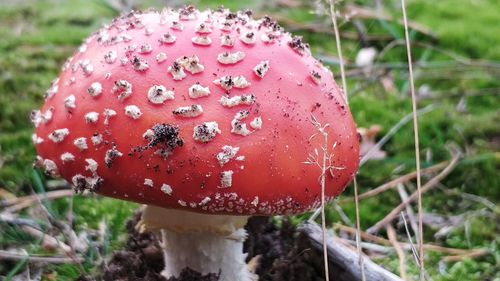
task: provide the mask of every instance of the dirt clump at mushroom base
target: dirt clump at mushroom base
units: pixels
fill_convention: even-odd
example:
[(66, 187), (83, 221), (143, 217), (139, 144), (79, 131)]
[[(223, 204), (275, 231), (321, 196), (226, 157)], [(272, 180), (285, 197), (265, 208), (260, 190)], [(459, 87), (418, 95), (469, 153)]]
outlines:
[[(258, 259), (256, 271), (260, 281), (293, 281), (322, 280), (324, 277), (322, 253), (310, 245), (309, 238), (297, 232), (294, 226), (287, 219), (282, 222), (281, 227), (277, 227), (269, 217), (251, 217), (246, 227), (249, 236), (244, 245), (244, 251), (248, 254), (247, 261)], [(186, 268), (179, 277), (166, 279), (160, 274), (164, 266), (162, 253), (157, 237), (151, 232), (139, 233), (134, 227), (140, 218), (140, 213), (137, 213), (132, 219), (127, 222), (128, 239), (124, 249), (115, 252), (102, 273), (102, 280), (120, 280), (134, 281), (138, 280), (153, 281), (218, 281), (218, 273), (204, 275)], [(336, 272), (330, 272), (332, 276)]]

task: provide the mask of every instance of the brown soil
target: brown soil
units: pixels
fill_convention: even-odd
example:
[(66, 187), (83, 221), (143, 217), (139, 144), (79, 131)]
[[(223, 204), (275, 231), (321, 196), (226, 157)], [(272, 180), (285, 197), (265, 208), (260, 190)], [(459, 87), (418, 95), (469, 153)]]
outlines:
[[(287, 220), (283, 221), (282, 226), (278, 228), (266, 217), (252, 217), (247, 224), (248, 238), (244, 245), (244, 249), (248, 254), (247, 261), (259, 255), (257, 272), (260, 281), (293, 281), (324, 280), (322, 253), (313, 247), (305, 236), (299, 233)], [(151, 233), (138, 233), (134, 227), (141, 214), (136, 214), (132, 220), (128, 221), (127, 226), (129, 237), (125, 249), (116, 252), (108, 263), (102, 274), (102, 279), (106, 281), (212, 281), (218, 280), (218, 274), (214, 273), (203, 276), (199, 273), (186, 268), (179, 278), (166, 279), (159, 274), (163, 268), (163, 259), (161, 250), (156, 236)], [(85, 280), (82, 276), (80, 280)]]

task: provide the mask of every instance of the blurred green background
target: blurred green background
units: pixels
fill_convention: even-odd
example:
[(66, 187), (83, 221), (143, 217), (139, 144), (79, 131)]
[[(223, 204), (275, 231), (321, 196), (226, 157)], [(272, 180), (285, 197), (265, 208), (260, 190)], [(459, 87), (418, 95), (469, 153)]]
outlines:
[[(410, 21), (419, 109), (432, 105), (431, 111), (420, 116), (420, 136), (422, 167), (428, 167), (449, 159), (458, 150), (463, 156), (452, 172), (424, 197), (424, 210), (430, 222), (425, 224), (425, 241), (448, 247), (467, 249), (486, 248), (489, 253), (473, 258), (462, 258), (455, 262), (447, 262), (440, 253), (430, 252), (426, 253), (427, 271), (433, 280), (500, 280), (499, 221), (500, 169), (500, 0), (415, 0), (406, 2)], [(0, 200), (65, 188), (64, 183), (46, 178), (43, 174), (31, 168), (35, 153), (31, 142), (32, 126), (29, 121), (29, 112), (43, 103), (43, 94), (57, 74), (63, 62), (88, 35), (124, 11), (149, 7), (180, 6), (189, 3), (184, 1), (42, 0), (0, 0)], [(378, 140), (411, 111), (403, 27), (400, 1), (346, 0), (337, 4), (344, 57), (346, 61), (351, 110), (359, 127), (369, 128), (379, 124), (383, 130), (374, 138)], [(45, 215), (40, 215), (39, 207), (26, 208), (15, 214), (40, 224), (43, 229), (64, 240), (64, 236), (51, 226), (50, 220), (67, 221), (76, 233), (85, 233), (91, 246), (80, 254), (85, 258), (82, 267), (70, 264), (35, 267), (43, 280), (73, 280), (81, 274), (97, 275), (104, 260), (124, 242), (124, 223), (138, 206), (134, 204), (95, 196), (42, 200)], [(329, 66), (336, 77), (340, 77), (338, 62), (328, 4), (322, 1), (288, 0), (247, 1), (239, 0), (189, 1), (199, 8), (224, 6), (234, 10), (251, 8), (256, 18), (267, 14), (278, 20), (288, 31), (301, 35), (311, 44), (312, 52)], [(358, 180), (361, 193), (414, 170), (414, 150), (412, 126), (410, 122), (401, 127), (382, 149), (387, 155), (381, 159), (368, 161), (360, 170)], [(34, 239), (14, 223), (0, 216), (0, 250), (23, 250), (31, 254), (47, 254), (39, 239)], [(366, 230), (402, 201), (395, 189), (361, 201), (360, 209), (362, 229)], [(355, 218), (351, 187), (337, 200), (336, 207), (327, 209), (327, 218), (330, 225), (336, 222), (349, 223), (338, 214), (341, 208), (352, 222)], [(13, 262), (0, 259), (0, 280), (7, 280), (26, 271), (26, 260)], [(375, 60), (369, 69), (364, 69), (355, 63), (360, 50), (369, 47), (377, 49)], [(372, 255), (375, 261), (398, 273), (397, 255), (391, 253)], [(409, 276), (414, 280), (419, 273), (409, 252), (406, 259)], [(408, 240), (403, 226), (395, 224), (400, 240)], [(445, 227), (438, 220), (451, 228), (445, 235), (435, 235)], [(416, 190), (412, 181), (405, 184), (408, 193)], [(293, 218), (296, 223), (308, 218), (307, 214)], [(424, 183), (434, 175), (423, 175)], [(1, 214), (5, 215), (7, 209), (1, 204)]]

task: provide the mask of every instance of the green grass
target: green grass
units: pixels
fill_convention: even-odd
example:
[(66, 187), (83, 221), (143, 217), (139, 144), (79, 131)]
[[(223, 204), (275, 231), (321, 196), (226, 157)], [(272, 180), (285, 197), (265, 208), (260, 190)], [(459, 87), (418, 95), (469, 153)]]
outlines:
[[(435, 110), (420, 117), (420, 138), (422, 166), (426, 167), (451, 158), (446, 145), (454, 143), (462, 150), (464, 158), (451, 174), (441, 182), (442, 186), (425, 194), (424, 209), (429, 212), (450, 215), (457, 215), (486, 208), (483, 204), (465, 199), (461, 194), (468, 193), (480, 196), (496, 204), (500, 198), (499, 111), (500, 69), (457, 65), (448, 54), (500, 64), (500, 34), (498, 30), (498, 14), (500, 2), (492, 0), (437, 1), (421, 0), (408, 2), (408, 15), (410, 19), (431, 29), (438, 37), (437, 43), (424, 34), (411, 32), (413, 39), (428, 46), (413, 45), (414, 59), (431, 67), (416, 70), (416, 87), (428, 86), (436, 94), (419, 102), (419, 107), (435, 104)], [(60, 66), (86, 36), (118, 14), (102, 0), (44, 1), (8, 1), (0, 10), (0, 116), (0, 187), (17, 195), (30, 194), (33, 190), (44, 192), (46, 179), (33, 172), (31, 165), (35, 152), (31, 142), (32, 127), (28, 117), (30, 110), (40, 106), (44, 92), (58, 74)], [(499, 211), (497, 206), (488, 216), (469, 217), (469, 233), (460, 227), (441, 241), (435, 241), (433, 229), (426, 229), (426, 242), (434, 241), (448, 247), (467, 248), (488, 248), (492, 253), (483, 257), (445, 264), (445, 274), (437, 269), (442, 256), (433, 252), (426, 255), (428, 273), (436, 280), (499, 280), (500, 253), (498, 246), (500, 230), (498, 224)], [(71, 208), (70, 199), (60, 199), (46, 205), (55, 218), (63, 220), (70, 209), (75, 215), (74, 228), (77, 233), (81, 230), (96, 230), (103, 221), (108, 228), (104, 249), (90, 249), (83, 265), (86, 272), (92, 274), (97, 270), (93, 261), (100, 255), (106, 257), (123, 244), (125, 220), (130, 217), (137, 205), (112, 199), (75, 197)], [(390, 72), (395, 90), (387, 92), (377, 80), (351, 95), (350, 106), (358, 126), (382, 125), (384, 134), (405, 115), (412, 111), (408, 91), (408, 78), (405, 69), (395, 69)], [(411, 124), (407, 124), (383, 147), (388, 154), (386, 159), (368, 162), (360, 171), (358, 178), (361, 193), (398, 176), (414, 170), (414, 144)], [(306, 5), (297, 9), (277, 7), (263, 1), (212, 1), (202, 1), (199, 6), (214, 8), (222, 4), (230, 8), (258, 8), (262, 14), (276, 14), (300, 23), (330, 24), (327, 16), (319, 17), (311, 12), (315, 9)], [(362, 226), (365, 230), (379, 220), (401, 201), (395, 191), (390, 191), (363, 201), (360, 209)], [(0, 222), (0, 248), (23, 248), (32, 253), (42, 253), (38, 243), (14, 226)], [(330, 35), (296, 30), (310, 43), (315, 54), (336, 56), (335, 43)], [(395, 39), (403, 39), (403, 29), (398, 23), (367, 19), (364, 23), (368, 34), (389, 36)], [(46, 266), (44, 273), (56, 275), (58, 280), (74, 280), (80, 273), (78, 267), (72, 265)], [(379, 63), (400, 64), (406, 62), (405, 46), (396, 46), (380, 59)], [(0, 276), (14, 276), (25, 268), (25, 262), (17, 263), (0, 261)], [(352, 63), (361, 44), (354, 40), (342, 40), (342, 46), (348, 63)], [(402, 17), (398, 1), (384, 1), (384, 8), (396, 18)], [(398, 267), (397, 258), (393, 256), (376, 260), (397, 273)], [(351, 91), (358, 88), (366, 82), (364, 77), (351, 77), (348, 86)], [(354, 203), (342, 203), (342, 208), (352, 220), (355, 214)], [(407, 259), (408, 271), (413, 277), (418, 275), (417, 268), (408, 254)], [(339, 221), (339, 215), (332, 209), (327, 210), (328, 223)], [(355, 32), (352, 22), (341, 22), (342, 31)], [(140, 7), (159, 6), (158, 2), (153, 0), (142, 3)], [(329, 65), (336, 77), (340, 77), (338, 65)], [(380, 50), (388, 45), (388, 41), (373, 43)], [(466, 104), (465, 111), (456, 110), (460, 101)], [(371, 5), (372, 1), (354, 1), (361, 5)], [(352, 188), (348, 188), (344, 196), (352, 196)], [(308, 217), (303, 215), (293, 219), (298, 222)], [(401, 229), (397, 229), (401, 237), (406, 237)], [(23, 213), (23, 217), (30, 217), (30, 213)]]
[(439, 37), (441, 46), (445, 48), (466, 56), (470, 58), (500, 60), (500, 49), (491, 47), (500, 44), (500, 37), (495, 35), (493, 30), (498, 23), (498, 10), (500, 10), (500, 2), (493, 0), (483, 0), (479, 1), (469, 0), (465, 0), (458, 2), (452, 0), (438, 1), (423, 0), (421, 1), (413, 1), (408, 7), (408, 16), (416, 21), (424, 23), (434, 31)]

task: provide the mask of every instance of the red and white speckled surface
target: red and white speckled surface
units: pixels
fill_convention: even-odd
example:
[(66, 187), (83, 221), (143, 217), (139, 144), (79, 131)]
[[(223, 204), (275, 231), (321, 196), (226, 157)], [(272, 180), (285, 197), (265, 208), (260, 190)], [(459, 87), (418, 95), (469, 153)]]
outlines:
[[(318, 180), (322, 170), (316, 166), (304, 164), (309, 154), (322, 146), (322, 137), (310, 138), (318, 132), (311, 122), (312, 113), (321, 124), (329, 123), (329, 152), (333, 154), (334, 176), (327, 175), (326, 190), (327, 199), (339, 195), (358, 168), (358, 140), (353, 120), (343, 97), (330, 72), (311, 56), (307, 44), (285, 32), (268, 18), (254, 20), (245, 13), (231, 13), (226, 10), (207, 12), (185, 9), (176, 11), (134, 13), (121, 17), (88, 38), (64, 67), (59, 78), (49, 90), (45, 103), (39, 112), (34, 111), (32, 118), (37, 126), (34, 138), (40, 162), (52, 174), (59, 173), (70, 182), (76, 175), (80, 175), (80, 188), (95, 188), (99, 194), (157, 206), (223, 214), (258, 214), (265, 215), (298, 213), (319, 205), (321, 187)], [(157, 124), (167, 124), (178, 131), (176, 144), (169, 146), (161, 142), (153, 146), (142, 136)], [(192, 136), (194, 128), (205, 123), (217, 126), (203, 143)], [(238, 147), (237, 153), (222, 165), (217, 156), (225, 146)], [(211, 91), (196, 98), (190, 97), (189, 88), (198, 83)], [(163, 85), (167, 92), (161, 90), (155, 103), (147, 93), (154, 85)], [(234, 46), (221, 45), (221, 38), (234, 40)], [(105, 119), (105, 109), (113, 109), (117, 115)], [(177, 79), (168, 68), (184, 72)], [(54, 131), (61, 129), (64, 135), (49, 137)], [(128, 82), (117, 87), (114, 82), (121, 80)], [(216, 79), (224, 80), (227, 84), (217, 85)], [(182, 59), (195, 56), (199, 61)], [(104, 164), (108, 152), (108, 165)]]

